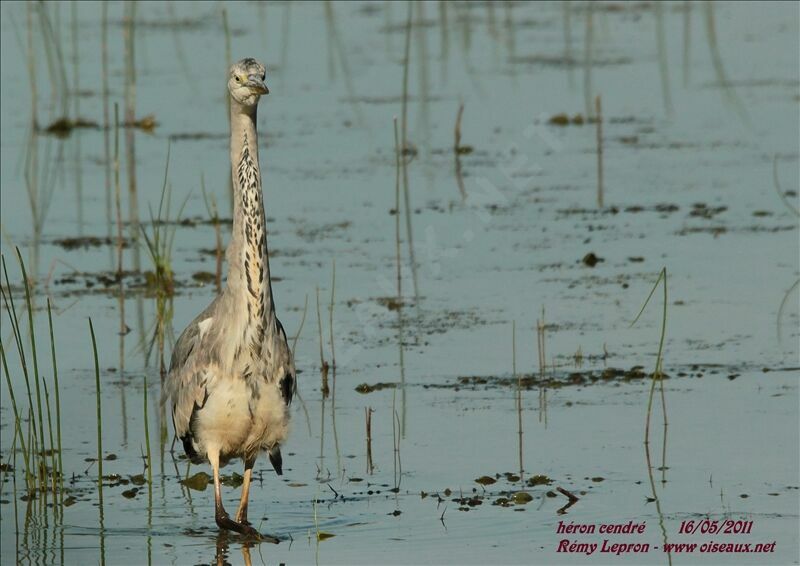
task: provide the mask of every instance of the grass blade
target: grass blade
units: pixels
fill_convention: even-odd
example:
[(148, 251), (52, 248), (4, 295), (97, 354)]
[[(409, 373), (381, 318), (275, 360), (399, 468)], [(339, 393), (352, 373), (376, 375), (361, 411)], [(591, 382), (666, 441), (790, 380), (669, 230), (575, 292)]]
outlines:
[(63, 479), (64, 475), (63, 471), (62, 450), (61, 418), (60, 397), (60, 389), (53, 327), (51, 304), (49, 297), (47, 300), (48, 319), (51, 347), (52, 365), (55, 390), (56, 414), (56, 422), (58, 461), (58, 469), (60, 485), (60, 498), (63, 502)]
[(103, 485), (102, 481), (103, 477), (102, 438), (102, 416), (101, 397), (100, 374), (96, 340), (95, 334), (91, 317), (89, 319), (89, 325), (92, 343), (92, 347), (94, 359), (95, 374), (96, 396), (97, 430), (97, 452), (98, 474), (98, 488), (101, 513), (102, 515), (103, 499)]

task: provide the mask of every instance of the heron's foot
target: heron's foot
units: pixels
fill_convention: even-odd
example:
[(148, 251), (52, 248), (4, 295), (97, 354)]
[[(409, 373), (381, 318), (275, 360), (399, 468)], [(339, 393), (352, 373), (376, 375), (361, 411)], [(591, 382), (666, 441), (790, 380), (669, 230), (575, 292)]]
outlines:
[(215, 517), (215, 521), (220, 528), (235, 532), (247, 536), (258, 536), (259, 533), (247, 523), (238, 522), (231, 519), (228, 514), (223, 512), (224, 513), (218, 513)]
[(215, 521), (220, 528), (239, 533), (244, 536), (262, 542), (269, 542), (275, 544), (280, 542), (278, 538), (270, 535), (264, 535), (260, 533), (254, 528), (250, 524), (245, 518), (243, 523), (232, 520), (226, 513), (218, 513), (215, 517)]

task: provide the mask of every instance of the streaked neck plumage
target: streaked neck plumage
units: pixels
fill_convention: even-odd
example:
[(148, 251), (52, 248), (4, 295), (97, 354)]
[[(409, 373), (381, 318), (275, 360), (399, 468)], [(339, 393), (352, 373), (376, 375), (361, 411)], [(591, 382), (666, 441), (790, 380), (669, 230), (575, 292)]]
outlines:
[(252, 327), (255, 333), (252, 337), (254, 345), (262, 343), (266, 333), (274, 332), (276, 323), (270, 277), (269, 261), (266, 236), (266, 222), (263, 203), (256, 125), (256, 106), (246, 107), (231, 98), (231, 158), (234, 201), (232, 236), (226, 253), (229, 269), (225, 293), (234, 303), (233, 308), (247, 309), (248, 326)]

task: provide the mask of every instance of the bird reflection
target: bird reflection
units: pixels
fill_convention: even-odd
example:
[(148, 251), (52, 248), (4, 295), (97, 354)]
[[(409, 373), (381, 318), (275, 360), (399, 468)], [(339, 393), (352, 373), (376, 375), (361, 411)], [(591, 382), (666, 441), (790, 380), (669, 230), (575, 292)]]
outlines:
[[(214, 562), (217, 566), (229, 566), (232, 564), (227, 560), (229, 553), (230, 541), (232, 537), (229, 531), (221, 529), (216, 539), (215, 559)], [(253, 541), (242, 541), (241, 548), (243, 563), (247, 566), (251, 566), (251, 561), (250, 550), (254, 545)]]

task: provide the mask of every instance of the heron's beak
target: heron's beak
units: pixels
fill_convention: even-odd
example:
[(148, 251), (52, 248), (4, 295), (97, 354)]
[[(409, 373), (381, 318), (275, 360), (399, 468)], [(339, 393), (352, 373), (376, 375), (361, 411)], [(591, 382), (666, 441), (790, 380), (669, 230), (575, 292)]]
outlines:
[(269, 90), (261, 78), (255, 75), (250, 75), (245, 85), (255, 92), (256, 94), (263, 95), (269, 94)]

